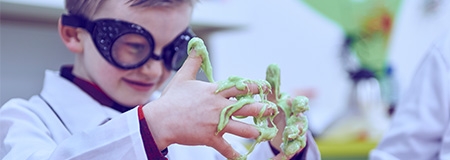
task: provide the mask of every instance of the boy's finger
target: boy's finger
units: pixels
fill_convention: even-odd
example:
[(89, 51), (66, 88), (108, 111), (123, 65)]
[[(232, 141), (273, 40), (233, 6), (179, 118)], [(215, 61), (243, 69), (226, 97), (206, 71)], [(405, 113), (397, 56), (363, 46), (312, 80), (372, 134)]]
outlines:
[(194, 80), (196, 77), (196, 75), (199, 70), (202, 63), (202, 57), (198, 55), (197, 54), (195, 50), (196, 49), (192, 49), (189, 54), (189, 55), (182, 66), (176, 74), (174, 78), (176, 77), (178, 78), (190, 80)]
[(216, 140), (216, 141), (212, 143), (212, 145), (211, 147), (215, 148), (217, 151), (228, 159), (235, 159), (239, 157), (241, 155), (236, 151), (232, 148), (232, 147), (226, 140), (221, 137), (217, 139)]
[[(275, 87), (272, 87), (270, 92), (268, 93), (267, 98), (269, 101), (276, 102), (276, 97), (275, 92), (276, 94), (275, 90)], [(278, 98), (280, 98), (279, 96)]]
[(262, 115), (263, 116), (269, 116), (273, 115), (276, 111), (272, 109), (269, 108), (272, 107), (277, 107), (275, 106), (268, 106), (268, 104), (262, 103), (250, 103), (252, 104), (247, 104), (235, 112), (234, 111), (233, 116), (251, 116), (256, 117), (260, 116), (261, 112), (261, 111), (264, 107), (266, 108)]
[[(249, 84), (248, 83), (246, 88), (242, 90), (235, 88), (237, 87), (232, 87), (219, 92), (218, 94), (223, 96), (224, 97), (228, 98), (231, 97), (235, 97), (239, 95), (252, 94), (259, 94), (260, 90), (259, 86), (257, 84), (253, 83)], [(263, 86), (263, 92), (268, 92), (268, 88), (267, 86)]]
[(256, 139), (260, 134), (258, 130), (253, 126), (249, 124), (246, 124), (246, 123), (234, 120), (230, 120), (223, 130), (223, 132), (224, 132), (236, 135), (244, 138), (251, 139)]

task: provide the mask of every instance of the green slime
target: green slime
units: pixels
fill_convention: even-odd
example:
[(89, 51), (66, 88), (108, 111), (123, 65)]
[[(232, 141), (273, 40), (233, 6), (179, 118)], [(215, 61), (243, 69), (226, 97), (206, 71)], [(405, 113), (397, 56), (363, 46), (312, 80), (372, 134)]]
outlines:
[[(253, 80), (236, 76), (231, 76), (226, 80), (217, 82), (218, 84), (218, 88), (215, 92), (216, 94), (224, 90), (234, 87), (240, 90), (244, 90), (248, 88), (248, 84), (257, 84), (259, 91), (259, 96), (262, 100), (258, 102), (266, 104), (261, 110), (258, 117), (253, 117), (254, 122), (256, 127), (260, 133), (260, 135), (252, 145), (247, 154), (235, 159), (238, 160), (246, 160), (248, 155), (252, 152), (257, 143), (273, 139), (276, 135), (278, 131), (273, 121), (274, 118), (278, 113), (277, 105), (285, 112), (286, 115), (293, 115), (286, 119), (286, 126), (283, 139), (282, 149), (285, 154), (290, 155), (297, 152), (301, 148), (305, 147), (305, 135), (307, 128), (307, 126), (300, 132), (297, 126), (298, 122), (306, 124), (307, 120), (305, 116), (299, 118), (295, 116), (299, 113), (302, 113), (308, 109), (308, 99), (305, 97), (297, 97), (292, 103), (292, 112), (286, 101), (289, 97), (282, 93), (279, 99), (280, 73), (279, 69), (277, 65), (269, 65), (266, 76), (266, 80)], [(233, 113), (240, 109), (245, 105), (257, 102), (250, 91), (246, 94), (235, 96), (237, 102), (223, 109), (221, 112), (216, 134), (223, 130), (228, 123)], [(202, 57), (202, 61), (201, 68), (204, 72), (211, 83), (215, 83), (212, 76), (212, 68), (207, 50), (202, 39), (195, 37), (188, 42), (188, 55), (193, 48), (196, 51), (197, 55)], [(277, 97), (277, 104), (276, 104), (267, 100), (268, 92), (263, 91), (265, 86), (271, 88), (272, 85), (275, 89), (275, 94)], [(263, 116), (263, 113), (269, 108), (277, 112), (270, 116)], [(237, 118), (246, 118), (244, 117), (233, 116)], [(269, 127), (269, 121), (272, 126), (274, 127)]]
[(202, 61), (201, 68), (205, 73), (205, 74), (210, 82), (214, 83), (214, 80), (212, 76), (212, 67), (209, 58), (209, 54), (203, 40), (197, 37), (195, 37), (191, 39), (188, 44), (188, 55), (193, 48), (196, 51), (197, 55), (202, 57)]
[[(307, 117), (303, 113), (298, 117), (299, 114), (305, 112), (309, 110), (308, 102), (309, 102), (308, 98), (302, 96), (298, 96), (294, 98), (290, 106), (288, 105), (288, 101), (290, 98), (289, 94), (279, 92), (280, 84), (280, 70), (279, 66), (275, 64), (271, 64), (267, 69), (266, 74), (266, 79), (271, 85), (274, 89), (276, 99), (278, 107), (282, 109), (286, 116), (286, 126), (283, 133), (283, 142), (280, 146), (285, 155), (291, 155), (296, 153), (297, 151), (306, 146), (306, 134), (308, 127)], [(302, 130), (299, 129), (301, 124), (303, 124)]]

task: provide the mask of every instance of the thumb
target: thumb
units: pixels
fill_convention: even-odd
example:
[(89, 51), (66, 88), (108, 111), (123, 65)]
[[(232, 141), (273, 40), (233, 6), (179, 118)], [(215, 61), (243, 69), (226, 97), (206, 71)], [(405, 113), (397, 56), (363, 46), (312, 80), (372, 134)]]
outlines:
[(182, 66), (175, 75), (174, 79), (190, 80), (194, 80), (196, 77), (196, 75), (199, 70), (202, 63), (202, 57), (197, 55), (196, 50), (194, 49), (191, 50), (187, 52), (190, 52), (187, 58)]

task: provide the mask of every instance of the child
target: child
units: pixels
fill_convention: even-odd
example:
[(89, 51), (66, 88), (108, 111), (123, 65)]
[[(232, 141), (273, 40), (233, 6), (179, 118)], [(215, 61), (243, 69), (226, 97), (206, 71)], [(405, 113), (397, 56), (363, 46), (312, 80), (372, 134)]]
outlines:
[(450, 117), (450, 40), (450, 31), (441, 37), (430, 49), (424, 59), (417, 71), (412, 82), (411, 87), (399, 104), (398, 109), (396, 110), (392, 120), (390, 129), (385, 133), (384, 137), (375, 150), (371, 150), (370, 159), (377, 160), (416, 159), (424, 160), (437, 159), (450, 159), (450, 127), (449, 123)]
[[(225, 132), (247, 138), (256, 139), (259, 135), (258, 130), (250, 125), (233, 120), (217, 135), (215, 134), (221, 110), (234, 102), (227, 98), (247, 93), (233, 88), (214, 94), (217, 84), (194, 80), (202, 59), (191, 54), (185, 61), (187, 43), (194, 35), (189, 26), (194, 0), (66, 0), (67, 14), (61, 17), (58, 27), (61, 38), (68, 49), (76, 54), (74, 66), (63, 66), (59, 72), (46, 71), (43, 91), (29, 100), (15, 99), (9, 101), (0, 109), (0, 138), (2, 142), (0, 149), (0, 158), (7, 159), (166, 159), (213, 159), (236, 158), (244, 153), (234, 150), (235, 143), (229, 143), (221, 137)], [(282, 136), (277, 136), (271, 143), (265, 141), (254, 152), (253, 159), (265, 159), (273, 157), (279, 149)], [(317, 148), (313, 139), (309, 136), (308, 145), (295, 156), (299, 159), (308, 155), (308, 159), (319, 158)], [(264, 104), (254, 103), (245, 106), (234, 114), (238, 116), (257, 116)], [(170, 76), (171, 72), (179, 70), (161, 94), (157, 90)], [(249, 84), (250, 93), (258, 94), (258, 90), (256, 84)], [(273, 110), (267, 110), (264, 115), (273, 114)], [(282, 154), (275, 158), (281, 159)]]

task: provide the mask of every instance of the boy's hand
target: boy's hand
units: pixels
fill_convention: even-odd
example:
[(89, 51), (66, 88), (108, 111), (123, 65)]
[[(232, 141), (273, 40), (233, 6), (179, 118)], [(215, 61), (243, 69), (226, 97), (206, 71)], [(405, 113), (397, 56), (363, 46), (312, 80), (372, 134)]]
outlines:
[[(258, 94), (259, 92), (256, 84), (250, 84), (246, 90), (240, 91), (234, 87), (215, 94), (218, 85), (216, 84), (195, 80), (196, 76), (201, 64), (202, 60), (201, 56), (196, 56), (194, 49), (182, 67), (176, 74), (162, 93), (160, 98), (144, 106), (144, 113), (150, 129), (159, 149), (162, 150), (171, 144), (175, 143), (187, 145), (205, 145), (213, 147), (226, 157), (230, 159), (239, 157), (241, 155), (233, 149), (221, 136), (225, 133), (231, 133), (246, 138), (256, 139), (260, 134), (258, 130), (251, 125), (234, 120), (230, 120), (224, 129), (216, 135), (217, 127), (222, 109), (236, 102), (227, 98), (248, 93)], [(246, 105), (232, 115), (239, 116), (258, 116), (261, 109), (265, 105), (261, 103), (254, 103)], [(273, 114), (274, 110), (266, 110), (264, 117)]]
[[(285, 114), (280, 107), (278, 107), (279, 111), (279, 113), (273, 120), (278, 129), (278, 133), (277, 134), (270, 142), (271, 145), (279, 151), (281, 152), (272, 159), (275, 160), (282, 160), (284, 156), (285, 157), (288, 159), (292, 158), (295, 154), (288, 156), (287, 156), (283, 153), (281, 149), (281, 145), (283, 142), (282, 137), (283, 139), (283, 135), (284, 129), (286, 125), (286, 116)], [(277, 103), (276, 98), (274, 94), (275, 92), (273, 91), (271, 92), (270, 92), (268, 96), (268, 100), (274, 103)], [(293, 98), (289, 98), (288, 103), (289, 106), (292, 106), (292, 102)], [(301, 132), (305, 124), (301, 124), (299, 125), (299, 129)], [(302, 113), (297, 114), (299, 115), (295, 115), (298, 117), (302, 116)], [(302, 147), (297, 153), (301, 152), (303, 149)], [(300, 131), (299, 136), (301, 133)]]

